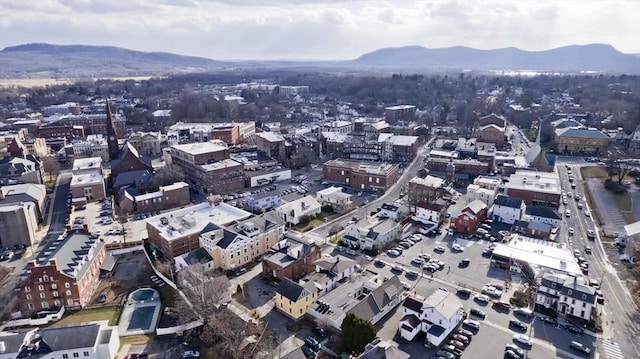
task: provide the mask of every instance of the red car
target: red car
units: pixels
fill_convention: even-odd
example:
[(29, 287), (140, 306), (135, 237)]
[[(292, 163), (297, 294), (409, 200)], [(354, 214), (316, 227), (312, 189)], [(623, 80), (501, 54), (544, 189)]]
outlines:
[(494, 306), (498, 307), (503, 309), (510, 310), (512, 309), (512, 305), (510, 303), (498, 300), (494, 300), (493, 303)]
[(453, 346), (459, 349), (463, 349), (465, 348), (465, 344), (460, 341), (456, 340), (450, 340), (449, 339), (448, 344)]
[(125, 357), (125, 359), (139, 359), (139, 355), (136, 353), (132, 353), (134, 354), (130, 354)]
[(452, 338), (456, 340), (465, 344), (468, 344), (470, 339), (465, 336), (460, 334), (455, 334), (451, 336), (453, 337)]

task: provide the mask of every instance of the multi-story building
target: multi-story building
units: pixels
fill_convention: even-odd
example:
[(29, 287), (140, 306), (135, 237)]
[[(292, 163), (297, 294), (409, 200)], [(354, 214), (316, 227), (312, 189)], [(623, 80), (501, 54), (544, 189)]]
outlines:
[(162, 214), (146, 219), (149, 242), (153, 244), (169, 259), (201, 247), (200, 242), (200, 233), (213, 225), (222, 227), (236, 221), (240, 221), (251, 217), (251, 213), (227, 204), (216, 201), (211, 201), (198, 204)]
[(244, 220), (239, 220), (225, 226), (211, 224), (207, 226), (200, 236), (200, 245), (212, 255), (214, 268), (225, 270), (235, 270), (246, 266), (260, 259), (269, 253), (270, 249), (281, 241), (285, 230), (284, 222), (271, 213), (267, 213), (259, 216), (253, 216)]
[(343, 241), (352, 247), (370, 250), (374, 248), (382, 249), (387, 244), (397, 239), (399, 234), (400, 226), (397, 222), (389, 218), (369, 217), (365, 217), (354, 223), (349, 224), (345, 227), (344, 232)]
[(58, 327), (38, 328), (27, 331), (7, 332), (1, 334), (0, 359), (27, 358), (75, 358), (98, 359), (116, 359), (120, 344), (117, 326), (109, 326), (104, 322), (95, 322), (97, 323)]
[(60, 137), (65, 138), (71, 138), (75, 137), (80, 138), (84, 138), (86, 135), (84, 126), (64, 125), (57, 124), (46, 124), (42, 126), (38, 129), (38, 136), (45, 139), (58, 138)]
[(481, 201), (477, 200), (476, 201), (469, 203), (458, 215), (451, 219), (451, 228), (458, 232), (466, 234), (475, 232), (482, 221), (486, 218), (487, 210), (487, 205)]
[(574, 153), (597, 154), (605, 152), (611, 138), (597, 129), (581, 127), (568, 127), (566, 128), (555, 128), (553, 131), (553, 137), (558, 153), (567, 154)]
[(578, 277), (547, 273), (543, 276), (536, 292), (536, 308), (552, 309), (560, 315), (565, 315), (573, 321), (578, 321), (585, 324), (595, 319), (597, 312), (596, 308), (597, 297), (595, 288), (586, 284), (582, 277)]
[(205, 194), (222, 194), (240, 190), (244, 188), (243, 165), (235, 160), (230, 159), (229, 150), (225, 143), (218, 140), (212, 141), (171, 146), (171, 160), (173, 164), (179, 168), (185, 173), (187, 182), (192, 185), (195, 189)]
[(335, 120), (321, 125), (320, 132), (332, 132), (344, 134), (352, 134), (354, 131), (354, 123), (349, 121)]
[(395, 106), (385, 107), (385, 118), (388, 123), (409, 122), (413, 121), (415, 118), (416, 110), (416, 106), (410, 105), (399, 105)]
[[(94, 114), (66, 115), (61, 117), (59, 120), (52, 122), (46, 127), (68, 127), (72, 128), (75, 126), (79, 126), (83, 128), (86, 135), (95, 134), (107, 134), (107, 114), (106, 113)], [(113, 114), (113, 121), (118, 138), (122, 138), (127, 131), (126, 126), (126, 118), (118, 114)]]
[(312, 282), (317, 290), (319, 299), (336, 288), (342, 283), (343, 283), (356, 273), (356, 262), (344, 256), (336, 256), (335, 258), (329, 259), (318, 259), (315, 263), (315, 272), (307, 276), (299, 282), (301, 283), (308, 282)]
[(287, 142), (284, 136), (280, 134), (272, 132), (261, 132), (256, 134), (256, 145), (259, 151), (263, 152), (267, 156), (275, 159), (279, 162), (283, 162), (287, 160), (286, 142)]
[(458, 159), (456, 160), (450, 160), (442, 158), (429, 158), (426, 166), (432, 174), (437, 174), (445, 178), (447, 171), (447, 167), (452, 163), (455, 167), (455, 180), (467, 182), (471, 182), (478, 176), (487, 174), (490, 172), (489, 163), (475, 160)]
[(396, 135), (389, 133), (383, 133), (373, 132), (369, 133), (347, 134), (335, 132), (322, 132), (323, 136), (326, 152), (330, 158), (346, 158), (356, 160), (409, 162), (413, 160), (417, 153), (417, 136), (400, 135)]
[(426, 224), (430, 224), (435, 223), (439, 224), (443, 222), (446, 216), (446, 213), (449, 206), (449, 203), (442, 199), (438, 199), (434, 201), (420, 200), (416, 203), (415, 208), (415, 213), (412, 217), (412, 219)]
[(189, 185), (184, 182), (178, 182), (165, 186), (160, 186), (158, 191), (148, 193), (134, 196), (125, 191), (119, 199), (119, 203), (120, 209), (126, 213), (140, 213), (161, 211), (187, 205), (190, 204), (190, 200)]
[(237, 145), (241, 143), (251, 143), (255, 137), (255, 122), (229, 123), (187, 123), (179, 122), (167, 128), (167, 140), (170, 145), (193, 143), (194, 142), (208, 142), (214, 140), (220, 140), (229, 145)]
[(520, 221), (524, 214), (526, 210), (526, 206), (523, 200), (503, 195), (498, 195), (494, 202), (492, 216), (494, 221), (509, 224), (514, 224), (515, 221)]
[(448, 191), (448, 189), (443, 179), (438, 177), (428, 175), (423, 178), (417, 176), (411, 179), (408, 184), (407, 196), (410, 204), (415, 205), (418, 201), (433, 202), (439, 199), (443, 199)]
[(396, 165), (385, 163), (365, 162), (345, 160), (333, 160), (325, 162), (323, 169), (324, 178), (328, 181), (347, 185), (355, 189), (366, 191), (373, 191), (383, 193), (399, 180), (399, 175), (398, 166)]
[(516, 173), (511, 175), (505, 185), (504, 194), (511, 197), (522, 199), (527, 206), (540, 206), (558, 208), (561, 200), (561, 190), (559, 177), (557, 173), (553, 172), (545, 172), (518, 170)]
[(549, 207), (533, 206), (527, 206), (526, 211), (526, 216), (529, 221), (534, 222), (538, 222), (548, 224), (556, 228), (561, 226), (562, 222), (562, 217), (560, 213), (555, 209)]
[(284, 278), (277, 287), (275, 297), (275, 307), (284, 314), (296, 320), (300, 319), (306, 314), (308, 310), (317, 301), (317, 291), (312, 282), (300, 284), (287, 278)]
[(403, 316), (398, 325), (398, 330), (400, 335), (403, 339), (411, 341), (421, 332), (426, 333), (426, 339), (425, 344), (434, 347), (441, 345), (444, 341), (458, 326), (463, 318), (464, 308), (462, 304), (455, 294), (442, 289), (438, 289), (425, 299), (417, 296), (411, 296), (406, 299), (403, 304)]
[(317, 192), (316, 197), (317, 201), (323, 206), (330, 206), (335, 213), (345, 213), (349, 211), (354, 208), (354, 204), (352, 200), (352, 195), (347, 193), (343, 192), (341, 187), (330, 186), (330, 187), (324, 189)]
[(156, 156), (161, 154), (161, 143), (163, 142), (164, 136), (159, 132), (136, 132), (127, 136), (126, 141), (132, 144), (139, 152), (149, 156)]
[(106, 197), (106, 189), (102, 169), (102, 159), (99, 157), (91, 157), (93, 158), (75, 159), (73, 167), (73, 174), (70, 185), (71, 194), (73, 198), (74, 204), (83, 204), (87, 202), (100, 200)]
[(69, 308), (81, 308), (88, 304), (92, 294), (98, 285), (101, 266), (106, 254), (105, 243), (98, 238), (91, 236), (82, 230), (69, 232), (64, 239), (55, 241), (35, 259), (28, 263), (26, 275), (18, 284), (16, 290), (23, 315), (27, 315), (39, 311), (62, 306)]
[(309, 195), (304, 197), (281, 205), (275, 208), (275, 213), (286, 223), (295, 225), (301, 222), (306, 218), (308, 220), (312, 216), (321, 213), (321, 204), (312, 196)]
[(22, 202), (6, 204), (0, 203), (0, 242), (2, 248), (12, 248), (16, 245), (30, 246), (35, 243), (35, 232), (38, 228), (38, 217), (35, 203), (29, 202)]
[(314, 271), (314, 264), (321, 256), (321, 249), (317, 244), (300, 242), (290, 239), (281, 241), (270, 249), (270, 254), (266, 255), (262, 262), (262, 274), (267, 278), (275, 278), (281, 280), (286, 277), (295, 281)]
[(478, 126), (496, 125), (497, 126), (501, 128), (505, 128), (506, 126), (506, 120), (504, 117), (494, 114), (496, 113), (491, 113), (491, 114), (481, 117), (478, 120)]
[(36, 215), (38, 222), (42, 220), (47, 202), (47, 197), (45, 185), (28, 183), (26, 184), (7, 185), (0, 188), (0, 205), (11, 204), (17, 204), (26, 202), (30, 202), (35, 205)]
[(5, 184), (28, 183), (43, 184), (43, 166), (39, 159), (31, 155), (27, 155), (23, 158), (17, 157), (6, 157), (0, 160), (0, 183)]
[(55, 105), (45, 106), (42, 109), (42, 115), (48, 117), (48, 116), (59, 115), (73, 114), (77, 115), (80, 114), (81, 110), (80, 104), (77, 102), (69, 102)]
[(266, 211), (272, 209), (281, 205), (282, 197), (281, 193), (277, 190), (264, 192), (252, 193), (242, 198), (244, 204), (244, 208), (250, 211), (257, 213), (262, 211)]

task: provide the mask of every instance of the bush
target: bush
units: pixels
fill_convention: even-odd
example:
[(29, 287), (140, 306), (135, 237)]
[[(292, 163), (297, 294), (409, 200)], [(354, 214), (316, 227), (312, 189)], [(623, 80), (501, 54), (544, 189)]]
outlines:
[(621, 195), (626, 193), (627, 192), (627, 188), (625, 186), (618, 182), (610, 179), (605, 180), (604, 188), (612, 192), (617, 195)]
[(379, 253), (380, 252), (378, 248), (376, 247), (371, 248), (373, 249), (365, 249), (364, 252), (366, 255), (373, 256), (377, 256)]

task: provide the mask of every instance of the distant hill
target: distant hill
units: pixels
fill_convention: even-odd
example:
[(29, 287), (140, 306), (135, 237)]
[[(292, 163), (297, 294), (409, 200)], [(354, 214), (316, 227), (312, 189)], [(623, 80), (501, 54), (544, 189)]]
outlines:
[(183, 56), (164, 52), (143, 52), (108, 46), (58, 45), (34, 43), (4, 48), (0, 53), (0, 78), (72, 78), (95, 77), (146, 76), (219, 71), (230, 69), (288, 69), (294, 71), (340, 71), (359, 72), (385, 71), (448, 72), (468, 69), (478, 71), (503, 71), (526, 70), (571, 73), (590, 71), (610, 73), (640, 74), (640, 56), (621, 53), (609, 45), (596, 44), (568, 46), (550, 50), (533, 52), (512, 48), (481, 50), (465, 47), (456, 47), (432, 49), (416, 46), (380, 49), (363, 55), (354, 60), (334, 61), (254, 61), (224, 62), (198, 57)]
[(418, 69), (464, 69), (498, 71), (507, 70), (524, 70), (570, 72), (591, 71), (614, 73), (629, 73), (636, 74), (640, 73), (640, 57), (621, 53), (610, 45), (600, 44), (575, 45), (542, 51), (526, 51), (511, 47), (507, 48), (490, 50), (480, 50), (462, 46), (455, 47), (430, 49), (418, 46), (411, 46), (395, 48), (385, 48), (365, 54), (356, 59), (351, 63), (362, 66), (369, 66)]
[(35, 43), (9, 47), (0, 51), (0, 78), (21, 78), (98, 77), (121, 76), (140, 76), (212, 71), (222, 68), (225, 63), (204, 58), (184, 56), (161, 52), (143, 52), (107, 46), (57, 45)]

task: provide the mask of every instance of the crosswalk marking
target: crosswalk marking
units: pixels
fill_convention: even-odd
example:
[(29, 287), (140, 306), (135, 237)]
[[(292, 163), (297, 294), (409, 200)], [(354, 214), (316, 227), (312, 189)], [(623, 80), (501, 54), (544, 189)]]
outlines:
[(624, 357), (622, 353), (618, 344), (618, 343), (608, 340), (604, 339), (606, 340), (602, 340), (602, 346), (604, 350), (605, 356), (605, 358), (610, 359), (624, 359)]

